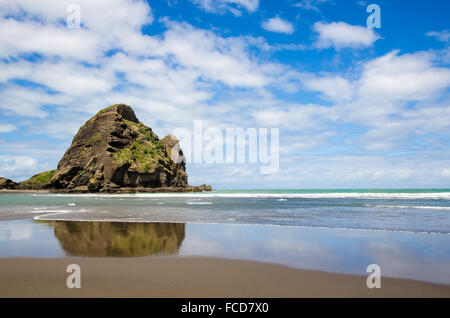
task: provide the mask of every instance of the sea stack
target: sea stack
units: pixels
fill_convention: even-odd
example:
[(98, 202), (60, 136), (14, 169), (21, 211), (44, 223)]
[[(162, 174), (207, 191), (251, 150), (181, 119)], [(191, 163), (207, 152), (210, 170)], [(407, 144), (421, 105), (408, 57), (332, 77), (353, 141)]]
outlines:
[(19, 184), (17, 188), (23, 190), (44, 190), (67, 192), (150, 192), (163, 191), (176, 192), (205, 191), (211, 190), (210, 186), (202, 185), (197, 187), (188, 185), (188, 177), (185, 167), (185, 160), (177, 139), (173, 134), (161, 139), (148, 127), (139, 121), (131, 107), (123, 104), (116, 104), (100, 111), (86, 122), (79, 130), (75, 136), (70, 147), (59, 162), (57, 169), (39, 174)]

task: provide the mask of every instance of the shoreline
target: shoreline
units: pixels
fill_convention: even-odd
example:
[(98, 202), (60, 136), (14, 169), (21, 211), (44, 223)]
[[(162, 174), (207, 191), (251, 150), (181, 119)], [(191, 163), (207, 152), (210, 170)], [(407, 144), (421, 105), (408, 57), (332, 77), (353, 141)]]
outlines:
[[(366, 285), (366, 276), (333, 273), (318, 271), (296, 269), (281, 265), (252, 261), (203, 257), (183, 257), (160, 256), (149, 258), (84, 258), (78, 257), (56, 258), (0, 258), (0, 297), (176, 297), (300, 297), (411, 297), (450, 297), (450, 286), (407, 279), (381, 277), (381, 289), (369, 289)], [(78, 264), (81, 268), (81, 289), (66, 288), (66, 267), (70, 264)]]
[(9, 194), (14, 193), (32, 194), (45, 193), (73, 194), (112, 194), (153, 193), (178, 193), (201, 192), (211, 192), (212, 190), (210, 186), (200, 185), (202, 186), (190, 186), (185, 188), (179, 187), (170, 187), (148, 188), (122, 188), (115, 190), (110, 189), (107, 191), (97, 192), (93, 192), (81, 190), (68, 190), (60, 189), (62, 190), (50, 189), (0, 189), (0, 194), (5, 193)]
[(0, 194), (4, 193), (5, 194), (16, 193), (20, 194), (21, 193), (28, 193), (32, 194), (41, 193), (52, 193), (48, 190), (27, 190), (9, 189), (0, 189)]

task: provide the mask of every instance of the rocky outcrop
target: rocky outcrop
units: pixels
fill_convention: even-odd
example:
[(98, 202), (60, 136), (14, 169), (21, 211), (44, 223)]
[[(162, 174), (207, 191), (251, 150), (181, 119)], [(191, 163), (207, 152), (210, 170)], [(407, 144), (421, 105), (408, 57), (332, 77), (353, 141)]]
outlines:
[(123, 104), (117, 104), (102, 110), (84, 124), (79, 130), (75, 136), (70, 147), (59, 162), (57, 169), (39, 174), (19, 184), (17, 189), (28, 190), (36, 190), (45, 189), (53, 191), (70, 192), (113, 192), (196, 191), (206, 191), (211, 190), (210, 186), (203, 185), (198, 187), (189, 186), (185, 165), (185, 160), (177, 139), (173, 134), (161, 139), (148, 127), (139, 121), (131, 107)]
[(50, 182), (56, 170), (53, 170), (45, 172), (35, 175), (29, 179), (20, 183), (17, 185), (17, 189), (22, 190), (41, 190), (45, 189)]
[(0, 178), (0, 189), (6, 189), (10, 190), (15, 189), (17, 188), (18, 184), (9, 179), (8, 179), (1, 177)]

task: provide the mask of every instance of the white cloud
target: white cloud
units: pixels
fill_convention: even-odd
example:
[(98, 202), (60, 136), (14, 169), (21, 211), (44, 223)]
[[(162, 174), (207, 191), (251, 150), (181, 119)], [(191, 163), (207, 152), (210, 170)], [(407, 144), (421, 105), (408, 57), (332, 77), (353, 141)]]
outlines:
[(6, 123), (1, 123), (0, 121), (0, 133), (7, 133), (15, 130), (18, 128), (14, 125)]
[(294, 33), (294, 28), (292, 24), (292, 23), (277, 16), (278, 17), (271, 18), (263, 22), (262, 25), (263, 28), (268, 31), (280, 33), (290, 34)]
[[(52, 26), (45, 26), (37, 22), (29, 21), (25, 23), (10, 19), (0, 19), (0, 27), (2, 31), (0, 34), (0, 57), (7, 58), (25, 53), (37, 53), (47, 55), (62, 55), (85, 60), (92, 61), (96, 58), (97, 52), (97, 39), (89, 32), (82, 30), (75, 32), (67, 28), (63, 28)], [(20, 37), (21, 41), (17, 41)]]
[[(111, 12), (108, 16), (110, 4), (106, 2), (97, 3), (95, 7), (103, 14), (98, 17), (115, 32), (108, 30), (89, 15), (94, 4), (81, 2), (83, 27), (79, 30), (72, 30), (56, 23), (65, 15), (65, 7), (61, 5), (62, 12), (54, 9), (46, 10), (30, 2), (18, 1), (11, 10), (7, 5), (0, 7), (4, 15), (12, 15), (16, 11), (25, 10), (28, 14), (19, 18), (0, 19), (18, 27), (14, 38), (33, 37), (31, 30), (36, 26), (40, 37), (49, 41), (48, 46), (42, 41), (25, 44), (5, 38), (0, 43), (6, 53), (16, 59), (1, 61), (0, 83), (5, 83), (0, 91), (2, 98), (0, 108), (7, 114), (43, 118), (49, 115), (41, 106), (46, 104), (64, 107), (65, 111), (94, 113), (100, 108), (116, 102), (128, 103), (142, 111), (144, 117), (154, 118), (159, 114), (172, 119), (165, 125), (180, 121), (169, 115), (177, 112), (185, 122), (196, 117), (203, 117), (202, 110), (220, 84), (232, 88), (259, 89), (269, 84), (282, 85), (280, 68), (272, 63), (262, 63), (250, 55), (250, 45), (262, 45), (260, 40), (249, 37), (221, 37), (210, 31), (197, 29), (188, 24), (163, 20), (168, 30), (161, 36), (148, 37), (141, 33), (141, 26), (152, 21), (151, 10), (146, 7), (139, 11), (141, 3), (135, 2), (123, 10), (136, 18), (129, 28), (120, 14)], [(73, 47), (64, 48), (64, 42), (51, 42), (51, 32), (59, 32), (64, 39), (66, 33), (78, 34), (82, 38), (92, 39), (91, 44), (76, 40)], [(33, 63), (17, 57), (22, 53), (40, 53), (44, 58)], [(22, 86), (8, 82), (17, 79), (24, 79), (38, 85)], [(116, 47), (125, 52), (109, 56), (104, 53)], [(94, 67), (85, 65), (85, 61), (89, 62), (96, 61)], [(127, 3), (117, 0), (116, 4), (119, 8)], [(117, 25), (125, 25), (122, 31), (117, 31)], [(47, 23), (36, 22), (36, 16)], [(54, 127), (46, 131), (57, 132)], [(103, 3), (107, 8), (98, 7)]]
[(74, 1), (64, 0), (60, 1), (44, 0), (37, 3), (33, 1), (17, 0), (13, 2), (0, 2), (0, 26), (3, 31), (0, 35), (0, 51), (2, 57), (15, 56), (20, 53), (37, 53), (49, 56), (62, 56), (84, 61), (95, 62), (109, 50), (117, 48), (127, 48), (128, 52), (142, 54), (149, 45), (145, 36), (141, 34), (140, 29), (143, 25), (152, 24), (153, 18), (150, 7), (144, 1), (112, 0), (100, 0), (96, 1), (80, 0), (75, 3), (81, 7), (81, 18), (82, 28), (76, 29), (69, 29), (64, 25), (68, 15), (65, 8)]
[(310, 131), (315, 131), (326, 128), (325, 122), (329, 119), (330, 113), (329, 115), (330, 108), (325, 106), (310, 104), (290, 104), (286, 105), (274, 104), (269, 107), (262, 108), (256, 112), (254, 112), (254, 117), (258, 126), (263, 127), (280, 127), (283, 129), (294, 131), (300, 131), (304, 134), (306, 134)]
[(320, 12), (319, 7), (319, 5), (331, 1), (329, 0), (303, 0), (293, 5), (295, 6), (305, 10), (310, 10), (318, 12)]
[(7, 114), (15, 114), (20, 116), (31, 117), (44, 118), (48, 116), (48, 113), (42, 109), (42, 104), (52, 104), (69, 100), (65, 97), (60, 95), (51, 95), (41, 88), (28, 88), (13, 84), (9, 84), (3, 86), (0, 90), (0, 96), (2, 97), (0, 101), (0, 108)]
[(450, 81), (450, 70), (446, 68), (441, 68), (433, 66), (433, 55), (428, 53), (405, 54), (400, 56), (398, 51), (393, 51), (383, 56), (373, 60), (365, 64), (362, 76), (360, 80), (360, 94), (370, 99), (379, 101), (406, 100), (423, 100), (431, 97), (449, 85)]
[(448, 29), (441, 31), (430, 31), (425, 34), (430, 37), (434, 37), (438, 40), (445, 43), (448, 43), (450, 38), (450, 30)]
[[(351, 74), (352, 79), (347, 79), (340, 76), (330, 75), (319, 77), (305, 76), (302, 80), (306, 88), (321, 93), (326, 100), (333, 102), (334, 106), (327, 112), (328, 118), (340, 122), (354, 123), (369, 128), (367, 132), (360, 140), (361, 145), (367, 150), (392, 150), (399, 146), (411, 135), (424, 135), (428, 133), (449, 133), (450, 125), (445, 118), (449, 118), (449, 100), (435, 101), (445, 96), (445, 92), (450, 86), (450, 70), (433, 64), (435, 57), (432, 53), (419, 52), (414, 54), (406, 54), (400, 55), (398, 51), (393, 51), (385, 55), (369, 61), (362, 65), (360, 74)], [(406, 108), (411, 103), (415, 103), (415, 108)]]
[[(1, 53), (14, 58), (0, 60), (0, 109), (3, 123), (11, 122), (20, 127), (22, 136), (41, 135), (60, 138), (54, 145), (25, 140), (14, 142), (0, 141), (0, 148), (10, 155), (0, 174), (18, 178), (54, 168), (76, 130), (88, 117), (109, 104), (124, 102), (134, 107), (139, 118), (162, 136), (177, 127), (191, 127), (194, 119), (204, 119), (209, 125), (219, 127), (280, 127), (282, 154), (279, 175), (261, 177), (257, 168), (243, 166), (235, 167), (189, 168), (191, 182), (222, 183), (234, 188), (237, 174), (245, 177), (247, 184), (257, 186), (268, 184), (274, 187), (362, 186), (366, 181), (374, 184), (409, 185), (415, 180), (424, 180), (422, 184), (436, 185), (445, 177), (444, 168), (450, 155), (436, 152), (427, 156), (401, 157), (398, 162), (381, 156), (331, 155), (290, 156), (294, 152), (315, 151), (341, 137), (339, 145), (354, 150), (408, 150), (408, 136), (424, 136), (428, 134), (450, 135), (450, 103), (445, 93), (449, 86), (449, 69), (436, 66), (436, 53), (401, 54), (396, 51), (354, 66), (346, 72), (309, 74), (302, 73), (290, 66), (267, 61), (267, 57), (274, 49), (263, 38), (224, 36), (209, 30), (198, 29), (189, 24), (162, 19), (167, 30), (155, 36), (142, 35), (141, 28), (154, 20), (146, 2), (115, 0), (111, 6), (109, 1), (81, 1), (83, 27), (79, 30), (69, 30), (64, 25), (66, 14), (64, 1), (52, 7), (49, 2), (18, 1), (0, 4), (0, 21), (15, 37), (28, 39), (27, 43), (0, 36)], [(338, 48), (370, 46), (379, 37), (366, 29), (339, 23), (324, 24), (317, 43)], [(278, 91), (296, 93), (300, 88), (317, 93), (326, 103), (287, 102), (278, 98)], [(222, 2), (225, 7), (256, 10), (255, 2)], [(346, 141), (339, 129), (349, 123), (361, 130)], [(32, 62), (20, 57), (27, 53), (39, 53), (42, 57)], [(5, 168), (11, 165), (18, 167), (21, 159), (28, 168), (11, 172)], [(448, 146), (435, 139), (425, 141), (441, 149)], [(36, 161), (36, 165), (24, 159), (32, 156)], [(337, 26), (343, 27), (344, 31), (335, 33)], [(12, 128), (1, 124), (0, 131)], [(115, 11), (114, 7), (123, 8), (123, 13)], [(118, 48), (115, 54), (105, 53)], [(22, 79), (31, 83), (19, 84)]]
[(313, 27), (314, 31), (320, 34), (319, 35), (315, 45), (319, 48), (326, 48), (333, 47), (337, 49), (348, 47), (353, 48), (360, 48), (372, 46), (374, 42), (380, 38), (373, 30), (366, 27), (351, 25), (344, 22), (332, 22), (330, 23), (316, 22)]
[(11, 177), (19, 175), (22, 173), (27, 172), (31, 169), (35, 168), (39, 162), (35, 159), (27, 156), (18, 156), (4, 155), (0, 155), (0, 176), (11, 176)]
[(315, 91), (322, 92), (325, 98), (332, 101), (339, 102), (350, 100), (353, 96), (355, 92), (355, 88), (353, 84), (348, 80), (340, 76), (332, 75), (331, 76), (317, 77), (308, 77), (303, 80), (303, 82), (307, 89)]
[(228, 11), (236, 16), (240, 16), (242, 14), (241, 9), (244, 9), (250, 12), (256, 11), (259, 5), (259, 0), (190, 0), (199, 6), (199, 7), (207, 12), (219, 14), (222, 14)]
[(236, 167), (229, 165), (216, 165), (208, 168), (204, 165), (191, 165), (190, 170), (194, 181), (214, 184), (218, 188), (234, 188), (241, 185), (236, 183), (236, 177), (240, 175), (239, 170), (243, 171), (247, 182), (243, 187), (262, 188), (332, 188), (368, 188), (377, 187), (381, 188), (387, 186), (400, 188), (419, 187), (445, 187), (448, 183), (448, 178), (442, 175), (443, 167), (449, 166), (450, 162), (447, 158), (448, 152), (443, 153), (439, 150), (420, 153), (391, 156), (363, 154), (333, 154), (319, 155), (306, 152), (300, 149), (301, 153), (288, 155), (280, 153), (280, 168), (277, 174), (262, 176), (258, 173), (259, 167), (254, 165), (240, 165)]
[(173, 55), (177, 62), (183, 65), (197, 70), (210, 79), (220, 81), (227, 85), (233, 86), (254, 87), (260, 87), (269, 82), (263, 71), (250, 58), (246, 49), (247, 45), (244, 41), (238, 38), (223, 38), (216, 36), (213, 32), (195, 29), (189, 25), (176, 23), (169, 23), (170, 30), (166, 32), (164, 41), (161, 45), (162, 51), (169, 55)]

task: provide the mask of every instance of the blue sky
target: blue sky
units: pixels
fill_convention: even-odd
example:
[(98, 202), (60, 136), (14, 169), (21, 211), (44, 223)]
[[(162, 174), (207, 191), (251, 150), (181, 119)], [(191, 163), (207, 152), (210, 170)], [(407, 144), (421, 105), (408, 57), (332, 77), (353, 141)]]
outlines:
[[(80, 126), (100, 109), (115, 103), (126, 103), (134, 108), (140, 120), (151, 127), (161, 138), (180, 126), (192, 129), (194, 120), (203, 120), (206, 127), (227, 128), (280, 128), (280, 169), (274, 174), (262, 175), (258, 164), (218, 164), (194, 163), (187, 165), (191, 184), (207, 183), (216, 188), (377, 188), (400, 187), (450, 187), (450, 105), (449, 100), (450, 68), (448, 1), (416, 1), (396, 0), (375, 2), (334, 0), (202, 0), (140, 1), (122, 0), (38, 1), (14, 0), (0, 2), (0, 175), (22, 181), (38, 172), (54, 169)], [(366, 26), (367, 6), (372, 3), (379, 5), (381, 12), (381, 28), (370, 29)], [(81, 28), (69, 28), (67, 22), (69, 3), (80, 7)]]

